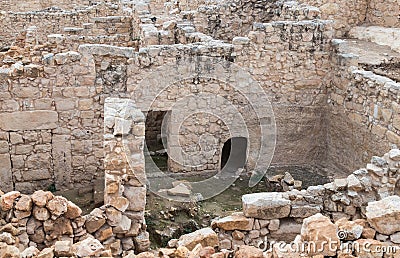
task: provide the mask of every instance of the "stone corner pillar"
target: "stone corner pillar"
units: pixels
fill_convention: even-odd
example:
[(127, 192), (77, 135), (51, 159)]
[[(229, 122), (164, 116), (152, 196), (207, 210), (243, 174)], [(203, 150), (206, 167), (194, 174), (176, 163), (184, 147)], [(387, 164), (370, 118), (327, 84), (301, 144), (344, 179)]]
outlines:
[(106, 98), (104, 106), (104, 157), (105, 179), (105, 187), (104, 200), (105, 206), (109, 206), (115, 208), (114, 212), (122, 212), (122, 218), (118, 225), (113, 228), (113, 233), (120, 238), (129, 238), (134, 240), (135, 246), (135, 250), (138, 252), (146, 251), (150, 246), (149, 236), (146, 230), (144, 215), (146, 200), (146, 185), (144, 149), (145, 131), (145, 118), (143, 114), (135, 105), (133, 101), (129, 99), (111, 98)]

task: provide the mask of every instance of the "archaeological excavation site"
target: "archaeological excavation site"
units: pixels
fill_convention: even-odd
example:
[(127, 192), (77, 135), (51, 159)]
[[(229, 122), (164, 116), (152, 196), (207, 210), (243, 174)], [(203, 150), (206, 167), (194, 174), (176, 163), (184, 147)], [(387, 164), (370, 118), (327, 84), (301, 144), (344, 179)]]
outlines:
[(41, 0), (0, 0), (0, 258), (106, 257), (169, 258), (325, 258), (400, 258), (400, 0)]

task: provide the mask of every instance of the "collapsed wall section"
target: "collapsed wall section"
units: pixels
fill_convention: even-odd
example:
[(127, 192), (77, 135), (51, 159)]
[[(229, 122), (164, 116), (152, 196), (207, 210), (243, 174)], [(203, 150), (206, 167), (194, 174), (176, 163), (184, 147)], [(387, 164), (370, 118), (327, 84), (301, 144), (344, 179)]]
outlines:
[[(245, 244), (261, 248), (282, 241), (287, 243), (291, 241), (298, 242), (297, 236), (301, 234), (301, 237), (315, 237), (314, 240), (321, 241), (321, 235), (304, 230), (304, 223), (310, 220), (310, 216), (322, 216), (314, 214), (323, 213), (327, 222), (324, 227), (324, 232), (330, 232), (331, 236), (331, 244), (336, 244), (340, 241), (354, 241), (360, 238), (375, 239), (389, 243), (396, 246), (398, 241), (390, 242), (395, 237), (388, 237), (396, 232), (397, 220), (390, 220), (391, 213), (398, 212), (394, 205), (399, 198), (398, 193), (400, 150), (393, 149), (382, 157), (374, 156), (366, 167), (355, 171), (346, 178), (339, 178), (325, 185), (311, 186), (302, 191), (294, 190), (286, 192), (252, 193), (242, 196), (243, 212), (237, 212), (227, 217), (214, 220), (211, 225), (218, 233), (220, 248), (233, 249)], [(336, 228), (330, 231), (329, 224), (333, 225), (331, 221), (335, 222)], [(291, 249), (292, 253), (306, 251)], [(389, 207), (383, 212), (381, 207)], [(319, 251), (328, 251), (321, 248)]]

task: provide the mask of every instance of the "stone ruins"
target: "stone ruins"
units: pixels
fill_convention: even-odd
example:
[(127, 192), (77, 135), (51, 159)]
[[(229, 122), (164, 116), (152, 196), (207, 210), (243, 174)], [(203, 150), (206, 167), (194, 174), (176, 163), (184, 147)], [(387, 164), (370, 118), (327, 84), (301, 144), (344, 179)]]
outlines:
[[(217, 258), (340, 257), (400, 257), (400, 24), (400, 2), (396, 0), (230, 0), (56, 0), (36, 0), (22, 1), (0, 0), (0, 170), (0, 257), (169, 257), (183, 258), (208, 257)], [(145, 217), (149, 185), (147, 157), (149, 153), (168, 154), (165, 167), (171, 175), (206, 175), (233, 164), (241, 172), (253, 175), (270, 166), (312, 168), (330, 177), (332, 182), (303, 189), (296, 179), (284, 178), (283, 191), (246, 194), (242, 196), (242, 211), (215, 218), (208, 226), (171, 240), (161, 248), (152, 248)], [(79, 206), (56, 192), (88, 193), (96, 208), (86, 214)], [(321, 245), (332, 242), (335, 247), (309, 250), (292, 250), (291, 246)], [(190, 184), (173, 185), (176, 195), (191, 195)], [(376, 252), (351, 245), (375, 248)], [(164, 149), (155, 149), (161, 140)], [(235, 162), (229, 164), (230, 152)]]

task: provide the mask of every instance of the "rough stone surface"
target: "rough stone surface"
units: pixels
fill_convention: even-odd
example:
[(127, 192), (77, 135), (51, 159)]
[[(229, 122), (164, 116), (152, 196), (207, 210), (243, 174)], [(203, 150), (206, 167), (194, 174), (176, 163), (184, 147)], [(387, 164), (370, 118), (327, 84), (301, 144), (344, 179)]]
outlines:
[(313, 241), (318, 248), (315, 250), (311, 250), (310, 255), (317, 255), (332, 256), (336, 254), (335, 249), (327, 248), (320, 248), (327, 243), (332, 243), (332, 246), (336, 246), (337, 249), (339, 244), (339, 239), (337, 235), (337, 226), (331, 222), (329, 218), (322, 215), (322, 214), (318, 213), (318, 214), (312, 216), (308, 218), (304, 219), (303, 224), (301, 231), (301, 240), (304, 242), (309, 242)]
[(203, 228), (192, 233), (184, 235), (180, 237), (178, 242), (178, 246), (183, 246), (191, 250), (198, 244), (200, 244), (203, 246), (218, 246), (218, 237), (216, 233), (210, 228)]
[(53, 129), (57, 127), (58, 117), (58, 113), (54, 111), (22, 111), (20, 112), (4, 113), (0, 114), (0, 129), (7, 131), (31, 130)]
[(235, 252), (235, 257), (242, 258), (262, 258), (263, 256), (263, 252), (262, 250), (255, 247), (249, 246), (240, 246), (238, 251)]
[(249, 194), (242, 196), (243, 210), (245, 216), (263, 219), (273, 219), (287, 217), (290, 212), (290, 206), (291, 202), (281, 193), (257, 193), (253, 194)]
[(245, 217), (244, 215), (239, 213), (240, 214), (234, 214), (230, 216), (219, 219), (213, 222), (212, 226), (215, 227), (221, 228), (225, 230), (246, 230), (248, 231), (253, 229), (253, 227), (254, 219)]
[(374, 202), (370, 202), (366, 208), (366, 216), (368, 221), (373, 228), (378, 232), (382, 234), (390, 235), (400, 230), (400, 224), (398, 223), (400, 219), (400, 196), (390, 196), (378, 201)]

